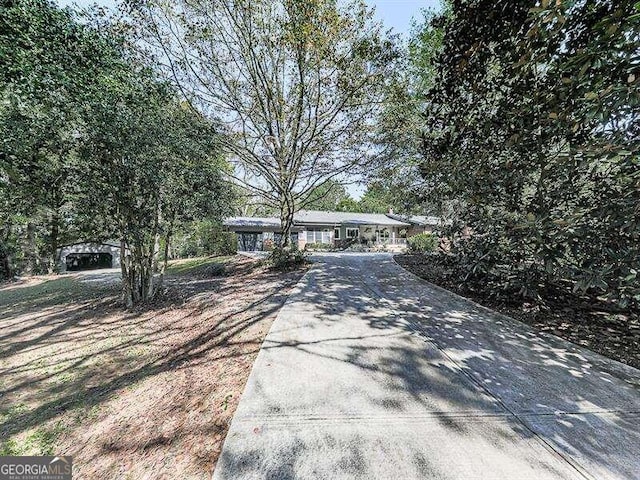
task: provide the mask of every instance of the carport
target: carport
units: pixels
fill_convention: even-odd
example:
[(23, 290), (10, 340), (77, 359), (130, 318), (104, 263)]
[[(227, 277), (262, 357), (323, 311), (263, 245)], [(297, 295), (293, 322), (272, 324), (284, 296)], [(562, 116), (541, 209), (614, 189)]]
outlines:
[(120, 267), (120, 247), (119, 243), (110, 241), (103, 243), (85, 242), (64, 246), (59, 249), (58, 258), (58, 263), (59, 271), (72, 271), (87, 270), (109, 268), (116, 268)]

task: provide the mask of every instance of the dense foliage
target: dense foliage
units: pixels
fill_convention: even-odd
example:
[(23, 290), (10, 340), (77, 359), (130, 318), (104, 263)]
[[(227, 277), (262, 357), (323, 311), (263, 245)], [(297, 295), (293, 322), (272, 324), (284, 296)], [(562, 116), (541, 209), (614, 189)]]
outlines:
[(72, 10), (64, 10), (45, 0), (17, 0), (3, 3), (0, 12), (1, 37), (0, 42), (0, 127), (2, 142), (0, 153), (0, 254), (3, 278), (16, 273), (36, 273), (56, 270), (58, 246), (71, 242), (114, 239), (121, 241), (124, 299), (128, 306), (153, 298), (163, 276), (154, 280), (164, 248), (165, 260), (174, 233), (182, 224), (203, 218), (216, 219), (229, 210), (232, 191), (224, 185), (223, 176), (227, 168), (215, 145), (216, 134), (212, 122), (183, 105), (174, 90), (132, 52), (120, 25), (111, 19), (89, 16), (80, 21)]
[(179, 258), (196, 257), (212, 255), (231, 255), (237, 253), (237, 237), (235, 233), (224, 231), (219, 221), (205, 219), (184, 223), (176, 230), (167, 255), (170, 258)]
[(329, 182), (311, 191), (311, 201), (304, 204), (304, 208), (312, 210), (337, 211), (369, 213), (387, 213), (391, 211), (406, 213), (412, 213), (418, 203), (412, 202), (404, 203), (405, 196), (409, 193), (391, 182), (391, 176), (388, 181), (381, 179), (370, 182), (359, 200), (355, 200), (346, 190), (343, 185), (335, 181)]
[[(441, 259), (452, 276), (468, 288), (495, 296), (541, 300), (572, 295), (626, 308), (640, 305), (640, 173), (639, 72), (640, 8), (629, 0), (483, 2), (478, 0), (452, 0), (439, 15), (430, 14), (409, 43), (403, 67), (399, 65), (394, 40), (384, 35), (361, 0), (342, 5), (326, 0), (265, 2), (132, 2), (129, 14), (139, 29), (94, 15), (79, 16), (46, 0), (10, 0), (0, 5), (0, 276), (56, 271), (58, 246), (75, 241), (118, 239), (122, 244), (125, 297), (129, 305), (152, 297), (159, 284), (152, 279), (163, 257), (233, 250), (233, 240), (220, 230), (219, 218), (236, 206), (232, 198), (240, 189), (224, 184), (225, 175), (245, 183), (259, 203), (246, 202), (245, 211), (280, 215), (285, 240), (297, 208), (370, 212), (439, 213), (447, 219)], [(351, 198), (338, 180), (367, 170), (373, 158), (384, 161), (359, 202)], [(142, 40), (129, 35), (143, 34), (147, 58), (131, 48)], [(221, 155), (226, 150), (236, 165), (232, 170)], [(283, 258), (298, 254), (286, 246)]]
[(408, 249), (410, 253), (427, 253), (435, 251), (437, 247), (439, 242), (439, 238), (435, 235), (430, 233), (422, 233), (409, 237), (407, 240)]
[(304, 205), (301, 205), (302, 209), (328, 211), (352, 211), (353, 206), (356, 202), (349, 194), (343, 184), (335, 180), (330, 180), (311, 190), (308, 198)]
[(72, 17), (71, 13), (39, 0), (4, 2), (0, 8), (0, 138), (0, 246), (2, 261), (1, 278), (10, 277), (14, 270), (36, 273), (45, 270), (54, 271), (56, 247), (77, 238), (87, 218), (77, 211), (72, 213), (71, 202), (77, 195), (77, 157), (74, 153), (79, 144), (83, 113), (82, 106), (87, 84), (108, 59), (111, 52), (93, 30), (80, 26)]
[(428, 28), (442, 31), (442, 44), (433, 64), (435, 75), (425, 108), (422, 172), (429, 196), (451, 207), (450, 250), (445, 257), (452, 275), (469, 288), (505, 298), (513, 295), (540, 300), (559, 295), (579, 295), (635, 307), (640, 304), (640, 150), (638, 43), (640, 36), (640, 9), (629, 0), (487, 2), (455, 0), (447, 14), (434, 18)]

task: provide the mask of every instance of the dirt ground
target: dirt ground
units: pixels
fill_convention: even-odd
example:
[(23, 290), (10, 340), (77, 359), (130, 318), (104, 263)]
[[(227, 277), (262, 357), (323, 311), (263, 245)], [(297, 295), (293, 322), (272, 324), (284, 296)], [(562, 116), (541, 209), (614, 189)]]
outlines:
[(604, 311), (596, 306), (574, 301), (562, 300), (550, 302), (547, 308), (522, 302), (500, 303), (465, 290), (444, 280), (427, 256), (421, 255), (399, 255), (394, 257), (401, 266), (430, 282), (473, 300), (480, 304), (521, 321), (541, 331), (553, 334), (608, 357), (640, 369), (640, 316), (628, 313), (613, 313)]
[(153, 307), (127, 312), (120, 307), (118, 282), (99, 281), (100, 275), (84, 276), (79, 274), (29, 279), (0, 287), (0, 455), (54, 454), (73, 456), (75, 479), (189, 479), (210, 478), (225, 435), (254, 360), (266, 333), (288, 294), (304, 272), (274, 273), (250, 258), (238, 257), (175, 264), (161, 297)]

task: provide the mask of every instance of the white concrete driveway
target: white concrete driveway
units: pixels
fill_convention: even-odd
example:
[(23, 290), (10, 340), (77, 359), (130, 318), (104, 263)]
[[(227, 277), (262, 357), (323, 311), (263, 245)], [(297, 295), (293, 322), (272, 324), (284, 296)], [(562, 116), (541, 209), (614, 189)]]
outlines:
[(548, 335), (541, 335), (522, 324), (493, 313), (415, 278), (396, 264), (390, 255), (354, 254), (329, 254), (314, 257), (317, 262), (280, 312), (258, 356), (226, 440), (213, 479), (598, 479), (640, 479), (640, 372)]

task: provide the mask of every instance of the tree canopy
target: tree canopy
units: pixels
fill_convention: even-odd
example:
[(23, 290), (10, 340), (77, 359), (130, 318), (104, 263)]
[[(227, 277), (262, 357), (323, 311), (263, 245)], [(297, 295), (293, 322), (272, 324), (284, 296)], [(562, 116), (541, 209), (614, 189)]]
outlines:
[(188, 108), (174, 89), (132, 50), (120, 24), (112, 19), (89, 15), (80, 20), (71, 9), (63, 9), (45, 0), (17, 0), (2, 4), (0, 16), (3, 34), (0, 38), (0, 47), (4, 61), (0, 69), (0, 128), (2, 132), (0, 187), (2, 275), (9, 278), (15, 270), (30, 273), (57, 269), (57, 248), (66, 242), (116, 240), (121, 241), (124, 297), (128, 306), (151, 299), (162, 280), (152, 278), (157, 267), (161, 240), (168, 246), (177, 223), (199, 217), (218, 218), (230, 210), (230, 196), (234, 192), (223, 184), (228, 167), (215, 144), (217, 133), (212, 122)]
[(430, 21), (430, 29), (442, 28), (442, 46), (433, 63), (434, 79), (424, 105), (422, 174), (425, 194), (455, 207), (449, 234), (452, 246), (447, 257), (453, 275), (472, 288), (497, 296), (518, 295), (533, 299), (567, 293), (611, 300), (622, 306), (639, 303), (640, 236), (639, 97), (637, 43), (640, 36), (640, 12), (635, 2), (598, 0), (582, 2), (521, 2), (501, 3), (452, 0), (450, 11)]
[(393, 42), (382, 34), (380, 25), (373, 22), (371, 12), (361, 0), (342, 2), (327, 0), (302, 1), (294, 0), (243, 0), (235, 2), (181, 1), (171, 3), (149, 0), (138, 3), (134, 10), (151, 52), (174, 80), (191, 104), (218, 121), (224, 134), (219, 141), (236, 165), (235, 179), (258, 193), (260, 197), (279, 211), (283, 232), (282, 239), (287, 244), (295, 210), (307, 207), (317, 189), (346, 173), (353, 175), (361, 171), (377, 154), (374, 144), (375, 123), (396, 56)]
[[(640, 303), (640, 164), (638, 41), (640, 37), (640, 9), (633, 1), (589, 0), (582, 2), (520, 1), (505, 3), (451, 0), (439, 14), (427, 13), (402, 54), (396, 39), (385, 34), (363, 1), (299, 0), (177, 1), (142, 0), (128, 3), (127, 22), (86, 12), (83, 18), (46, 0), (11, 0), (0, 5), (0, 162), (0, 276), (10, 277), (13, 271), (55, 271), (57, 248), (66, 242), (118, 238), (124, 253), (125, 298), (129, 305), (152, 297), (158, 285), (152, 278), (174, 235), (191, 222), (214, 222), (233, 208), (237, 197), (256, 199), (244, 202), (245, 211), (279, 215), (286, 247), (295, 211), (304, 208), (379, 212), (438, 213), (447, 217), (444, 247), (439, 259), (461, 283), (494, 296), (542, 299), (550, 295), (576, 295), (626, 308)], [(367, 180), (368, 188), (359, 202), (351, 198), (341, 183), (355, 175)]]

